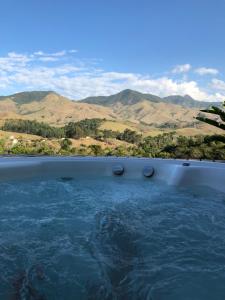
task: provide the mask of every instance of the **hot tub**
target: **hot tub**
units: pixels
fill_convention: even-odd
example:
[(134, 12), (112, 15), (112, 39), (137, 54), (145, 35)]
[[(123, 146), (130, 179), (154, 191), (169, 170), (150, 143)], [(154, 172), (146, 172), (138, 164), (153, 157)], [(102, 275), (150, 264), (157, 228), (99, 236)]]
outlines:
[(217, 300), (225, 298), (225, 274), (224, 270), (225, 260), (225, 164), (221, 163), (174, 160), (127, 158), (55, 157), (1, 157), (0, 163), (0, 299), (155, 299), (165, 300), (188, 299), (210, 299)]
[(94, 176), (99, 175), (108, 177), (113, 175), (113, 167), (122, 166), (124, 169), (123, 178), (135, 178), (139, 179), (143, 178), (143, 171), (146, 166), (150, 166), (154, 168), (154, 180), (163, 180), (167, 185), (186, 186), (207, 186), (220, 191), (225, 192), (225, 163), (216, 162), (192, 161), (164, 159), (132, 158), (79, 157), (2, 157), (0, 160), (0, 180), (3, 181), (10, 179), (23, 179), (39, 177), (46, 178), (57, 178), (61, 176), (84, 176)]

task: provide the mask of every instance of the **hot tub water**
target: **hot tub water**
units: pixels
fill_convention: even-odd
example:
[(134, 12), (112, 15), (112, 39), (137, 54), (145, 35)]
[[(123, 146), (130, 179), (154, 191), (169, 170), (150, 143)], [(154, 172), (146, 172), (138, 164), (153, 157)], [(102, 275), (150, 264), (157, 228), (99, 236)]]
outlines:
[(149, 180), (99, 177), (94, 179), (89, 178), (38, 180), (19, 181), (0, 183), (0, 299), (124, 299), (178, 300), (225, 299), (225, 195), (208, 188), (176, 188)]

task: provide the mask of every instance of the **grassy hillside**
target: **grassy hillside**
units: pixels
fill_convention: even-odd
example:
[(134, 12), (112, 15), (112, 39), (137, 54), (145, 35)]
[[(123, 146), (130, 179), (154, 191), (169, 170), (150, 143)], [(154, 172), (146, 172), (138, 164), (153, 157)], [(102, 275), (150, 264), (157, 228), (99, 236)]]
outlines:
[[(202, 102), (196, 101), (188, 96), (171, 96), (163, 98), (148, 94), (144, 94), (130, 90), (125, 90), (117, 94), (106, 97), (91, 97), (78, 102), (69, 99), (51, 91), (42, 91), (24, 92), (8, 96), (0, 96), (0, 124), (7, 119), (15, 119), (34, 120), (47, 123), (52, 126), (61, 127), (70, 122), (76, 122), (85, 119), (90, 119), (97, 118), (106, 120), (102, 125), (102, 129), (118, 131), (123, 131), (127, 128), (141, 132), (145, 135), (150, 134), (154, 135), (163, 132), (175, 130), (184, 135), (194, 132), (202, 134), (214, 133), (218, 133), (219, 129), (210, 128), (207, 126), (197, 126), (201, 123), (196, 121), (194, 118), (199, 112), (199, 107), (205, 107), (209, 105), (209, 102)], [(189, 130), (193, 127), (193, 131)]]
[(225, 139), (223, 130), (195, 120), (199, 110), (197, 102), (189, 97), (172, 96), (163, 99), (153, 95), (143, 94), (129, 90), (117, 94), (107, 97), (93, 97), (86, 102), (76, 102), (50, 91), (44, 92), (37, 92), (21, 93), (5, 97), (0, 97), (0, 127), (5, 130), (0, 130), (0, 154), (24, 154), (47, 155), (102, 155), (158, 157), (171, 158), (225, 159)]
[(44, 98), (50, 94), (57, 94), (52, 91), (33, 91), (31, 92), (22, 92), (18, 93), (8, 96), (0, 96), (0, 101), (12, 100), (14, 102), (21, 105), (22, 104), (24, 104), (36, 101), (40, 101)]
[(42, 98), (36, 96), (32, 98), (33, 93), (29, 93), (23, 102), (21, 94), (19, 98), (14, 96), (2, 97), (0, 101), (0, 119), (24, 119), (35, 120), (40, 122), (43, 121), (52, 125), (61, 126), (71, 121), (78, 121), (87, 118), (101, 118), (114, 119), (116, 118), (111, 109), (104, 107), (84, 103), (80, 103), (76, 102), (52, 92), (45, 92), (38, 94), (38, 96), (43, 95)]
[(107, 120), (103, 122), (100, 127), (101, 130), (110, 130), (122, 132), (126, 129), (134, 130), (136, 131), (140, 131), (140, 130), (137, 125), (137, 124), (130, 122), (114, 121)]

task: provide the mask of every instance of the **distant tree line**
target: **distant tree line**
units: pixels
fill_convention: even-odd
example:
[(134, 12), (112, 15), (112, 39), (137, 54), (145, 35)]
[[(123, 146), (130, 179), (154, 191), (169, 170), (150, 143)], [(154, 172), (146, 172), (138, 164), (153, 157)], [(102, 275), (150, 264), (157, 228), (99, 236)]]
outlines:
[(51, 126), (50, 125), (46, 123), (28, 120), (21, 120), (9, 119), (11, 120), (6, 120), (4, 124), (1, 129), (5, 131), (11, 131), (15, 132), (31, 134), (41, 136), (47, 138), (53, 138), (53, 137), (57, 138), (61, 138), (65, 136), (64, 132), (64, 128), (59, 128)]
[[(50, 155), (54, 154), (59, 155), (87, 155), (124, 156), (133, 156), (159, 158), (172, 158), (225, 160), (225, 135), (198, 136), (192, 137), (177, 136), (175, 132), (165, 133), (152, 137), (153, 136), (144, 137), (136, 132), (129, 129), (124, 130), (122, 133), (110, 130), (101, 130), (100, 127), (102, 120), (98, 119), (88, 119), (77, 122), (72, 122), (61, 128), (53, 127), (44, 123), (40, 123), (35, 121), (19, 120), (7, 120), (2, 128), (2, 130), (33, 134), (48, 138), (56, 138), (53, 140), (35, 140), (28, 142), (24, 142), (22, 138), (15, 145), (11, 144), (6, 139), (0, 139), (0, 154), (8, 153), (13, 154), (39, 154)], [(77, 147), (73, 147), (72, 138), (78, 139), (89, 136), (99, 141), (107, 141), (107, 139), (116, 139), (128, 142), (130, 144), (115, 146), (101, 147), (101, 145), (94, 144), (89, 146), (81, 145)]]
[(101, 124), (104, 121), (100, 119), (87, 119), (77, 122), (71, 122), (63, 127), (57, 127), (51, 126), (47, 123), (28, 120), (24, 120), (18, 119), (19, 120), (9, 119), (11, 120), (6, 120), (4, 124), (1, 128), (2, 130), (36, 135), (48, 138), (71, 138), (78, 139), (82, 137), (91, 136), (95, 137), (97, 135), (98, 129)]
[(117, 131), (107, 130), (100, 130), (99, 128), (101, 124), (106, 120), (104, 119), (92, 118), (94, 119), (86, 119), (76, 122), (71, 122), (64, 126), (59, 128), (51, 126), (47, 123), (28, 120), (16, 120), (12, 119), (10, 120), (6, 120), (4, 124), (1, 129), (5, 131), (9, 131), (23, 133), (31, 134), (41, 136), (47, 138), (69, 138), (78, 139), (83, 138), (88, 136), (94, 138), (98, 140), (104, 140), (108, 138), (113, 138), (131, 143), (136, 144), (140, 142), (143, 137), (135, 131), (129, 130), (131, 129), (126, 129), (121, 133)]

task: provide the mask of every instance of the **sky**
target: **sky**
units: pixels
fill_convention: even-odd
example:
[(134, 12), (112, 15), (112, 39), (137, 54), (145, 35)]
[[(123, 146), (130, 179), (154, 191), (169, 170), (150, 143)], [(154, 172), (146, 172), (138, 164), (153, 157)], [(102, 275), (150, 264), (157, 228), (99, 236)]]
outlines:
[(1, 0), (0, 5), (0, 95), (6, 95), (21, 91), (40, 90), (52, 90), (70, 98), (76, 100), (90, 96), (105, 95), (113, 94), (127, 88), (160, 96), (188, 94), (197, 100), (220, 101), (225, 100), (225, 0), (18, 0)]

